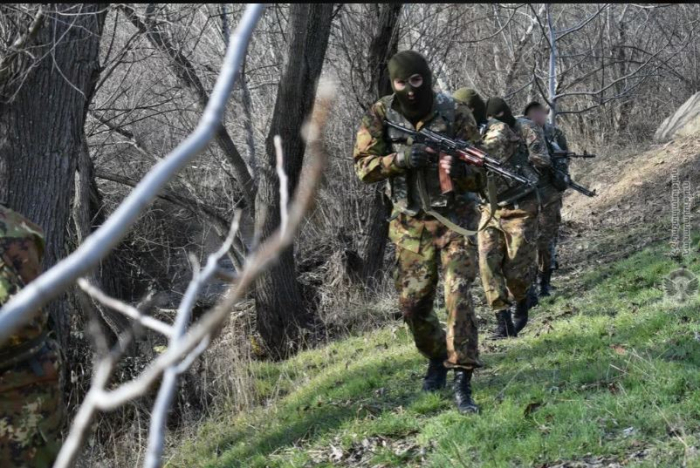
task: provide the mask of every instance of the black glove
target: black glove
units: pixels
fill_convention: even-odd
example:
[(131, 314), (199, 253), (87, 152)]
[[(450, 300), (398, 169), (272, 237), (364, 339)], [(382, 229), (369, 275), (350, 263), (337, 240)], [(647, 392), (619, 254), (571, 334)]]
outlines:
[(460, 179), (465, 178), (472, 174), (472, 170), (467, 163), (457, 158), (453, 158), (453, 163), (452, 161), (450, 172), (450, 176), (454, 179)]
[(552, 175), (552, 185), (558, 190), (563, 192), (568, 188), (570, 179), (568, 175), (564, 172), (560, 170), (553, 170)]
[(430, 162), (431, 155), (427, 151), (428, 146), (420, 143), (414, 143), (411, 147), (406, 149), (402, 156), (400, 165), (412, 169), (421, 168), (427, 166)]

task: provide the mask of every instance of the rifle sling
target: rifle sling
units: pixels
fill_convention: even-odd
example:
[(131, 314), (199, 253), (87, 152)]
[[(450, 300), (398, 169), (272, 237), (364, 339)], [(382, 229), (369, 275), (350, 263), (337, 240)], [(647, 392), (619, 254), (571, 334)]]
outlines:
[(420, 169), (417, 173), (417, 177), (416, 181), (422, 210), (427, 214), (435, 218), (445, 226), (451, 230), (464, 236), (471, 236), (476, 234), (484, 229), (493, 216), (496, 208), (496, 188), (490, 176), (487, 179), (487, 189), (491, 208), (491, 212), (488, 220), (477, 230), (470, 230), (457, 225), (441, 214), (433, 210), (430, 205), (430, 200), (426, 189), (425, 178), (425, 173)]

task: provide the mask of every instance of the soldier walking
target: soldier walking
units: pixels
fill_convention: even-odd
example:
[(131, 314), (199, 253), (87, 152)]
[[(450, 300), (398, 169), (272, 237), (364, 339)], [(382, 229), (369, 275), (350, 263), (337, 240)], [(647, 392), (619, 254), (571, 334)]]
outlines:
[[(509, 170), (531, 181), (531, 186), (513, 183), (494, 175), (497, 193), (498, 207), (493, 213), (486, 202), (481, 205), (482, 217), (479, 235), (479, 258), (480, 274), (488, 304), (496, 314), (497, 326), (492, 338), (501, 339), (516, 336), (527, 325), (529, 311), (528, 290), (534, 279), (537, 241), (537, 216), (539, 209), (538, 187), (539, 175), (538, 168), (546, 168), (550, 163), (542, 131), (525, 119), (516, 119), (506, 102), (500, 98), (490, 98), (486, 105), (487, 122), (483, 138), (483, 147), (493, 158), (497, 159)], [(513, 304), (515, 309), (512, 317)]]
[[(401, 51), (389, 60), (388, 69), (394, 93), (381, 99), (373, 105), (361, 121), (353, 154), (356, 174), (364, 183), (385, 181), (393, 206), (388, 236), (396, 246), (396, 284), (401, 312), (413, 336), (417, 349), (430, 361), (423, 383), (423, 391), (435, 391), (445, 387), (448, 368), (455, 370), (454, 390), (457, 407), (461, 413), (479, 412), (472, 398), (471, 381), (473, 370), (482, 366), (479, 356), (477, 327), (471, 293), (471, 286), (476, 276), (477, 254), (475, 232), (478, 222), (477, 198), (475, 194), (483, 180), (481, 171), (448, 157), (441, 163), (454, 181), (455, 191), (443, 195), (440, 189), (437, 156), (428, 146), (408, 141), (403, 133), (384, 124), (386, 120), (416, 131), (425, 128), (453, 137), (474, 142), (480, 141), (477, 124), (468, 107), (432, 90), (432, 74), (425, 59), (414, 51)], [(446, 333), (442, 327), (433, 309), (438, 281), (438, 268), (442, 268), (448, 317)]]
[[(556, 267), (556, 245), (561, 218), (561, 211), (563, 203), (562, 198), (563, 192), (566, 188), (566, 183), (561, 183), (550, 176), (550, 184), (542, 192), (542, 207), (538, 218), (539, 224), (539, 236), (537, 244), (537, 260), (539, 279), (539, 296), (549, 296), (551, 292), (551, 279), (553, 271)], [(568, 151), (568, 144), (562, 131), (557, 127), (546, 122), (547, 118), (547, 112), (543, 105), (538, 102), (534, 101), (527, 105), (524, 111), (524, 115), (542, 129), (547, 143), (547, 147), (550, 154), (554, 151)], [(553, 160), (551, 164), (560, 164), (558, 168), (568, 174), (568, 165), (565, 157), (557, 160)]]

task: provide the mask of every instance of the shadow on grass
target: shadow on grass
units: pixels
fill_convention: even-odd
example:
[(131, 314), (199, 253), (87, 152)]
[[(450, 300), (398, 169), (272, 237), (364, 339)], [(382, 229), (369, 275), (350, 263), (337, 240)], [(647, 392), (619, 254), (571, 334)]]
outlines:
[[(534, 310), (535, 320), (528, 329), (543, 325), (536, 315), (551, 314), (554, 333), (518, 343), (514, 346), (507, 344), (504, 352), (485, 355), (488, 368), (476, 375), (474, 387), (478, 398), (483, 398), (485, 413), (481, 418), (500, 411), (500, 402), (506, 400), (523, 415), (533, 398), (547, 399), (546, 393), (581, 394), (581, 401), (599, 392), (614, 393), (633, 353), (658, 365), (666, 365), (683, 372), (695, 372), (700, 363), (700, 344), (693, 333), (676, 332), (682, 329), (683, 321), (698, 321), (692, 310), (671, 314), (660, 304), (657, 310), (651, 310), (660, 299), (660, 291), (650, 295), (647, 291), (673, 266), (655, 250), (649, 249), (606, 269), (599, 277), (592, 276), (585, 282), (587, 291), (598, 285), (599, 289), (589, 299), (596, 302), (609, 301), (608, 305), (592, 304), (589, 309), (575, 297), (559, 296), (554, 303)], [(258, 411), (252, 418), (235, 421), (223, 435), (199, 448), (197, 453), (207, 457), (209, 467), (273, 466), (264, 460), (273, 454), (300, 445), (311, 447), (352, 421), (380, 418), (400, 406), (408, 408), (421, 397), (417, 365), (422, 360), (412, 347), (410, 353), (384, 355), (383, 350), (369, 357), (349, 357), (346, 363), (335, 363), (329, 369), (283, 399), (272, 409)], [(603, 316), (635, 311), (635, 307), (644, 311), (637, 318), (628, 314), (625, 319), (612, 318), (609, 325), (590, 322)], [(551, 310), (569, 303), (581, 309), (567, 316)], [(560, 333), (557, 329), (570, 317), (579, 328)], [(210, 459), (212, 453), (221, 454), (217, 459)], [(495, 434), (499, 428), (489, 428)], [(622, 308), (611, 313), (613, 307)]]
[[(249, 425), (239, 424), (233, 432), (217, 440), (214, 449), (209, 452), (222, 455), (207, 466), (227, 467), (252, 466), (251, 459), (265, 457), (275, 452), (301, 444), (309, 443), (330, 433), (352, 420), (366, 418), (378, 418), (400, 406), (407, 407), (420, 396), (420, 382), (407, 382), (406, 378), (415, 367), (415, 361), (420, 356), (416, 355), (396, 357), (392, 356), (386, 361), (373, 360), (366, 364), (352, 367), (340, 376), (334, 372), (316, 378), (303, 388), (283, 400), (279, 410), (265, 418), (257, 419)], [(382, 388), (381, 395), (376, 393)], [(385, 391), (386, 386), (392, 387)]]

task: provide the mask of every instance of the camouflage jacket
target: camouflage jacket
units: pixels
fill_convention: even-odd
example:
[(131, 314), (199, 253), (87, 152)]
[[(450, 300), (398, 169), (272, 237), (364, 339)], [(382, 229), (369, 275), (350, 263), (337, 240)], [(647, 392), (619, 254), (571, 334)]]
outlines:
[[(540, 180), (540, 175), (535, 169), (530, 161), (529, 154), (519, 135), (509, 125), (496, 119), (489, 119), (483, 138), (483, 147), (492, 157), (500, 162), (506, 170), (517, 174), (536, 183)], [(499, 202), (509, 199), (516, 201), (529, 194), (535, 196), (532, 190), (520, 184), (498, 176), (494, 176)]]
[[(401, 212), (414, 217), (420, 209), (415, 187), (416, 171), (400, 167), (397, 163), (398, 153), (406, 148), (406, 142), (398, 142), (394, 136), (390, 137), (384, 121), (401, 119), (403, 124), (409, 128), (414, 127), (403, 118), (393, 104), (393, 95), (384, 97), (372, 106), (362, 119), (358, 132), (353, 153), (355, 172), (364, 183), (373, 183), (386, 180), (388, 193), (394, 205), (392, 218)], [(480, 139), (478, 127), (469, 108), (441, 94), (436, 94), (432, 112), (415, 126), (416, 131), (425, 127), (452, 137), (478, 143)], [(424, 170), (432, 207), (437, 208), (443, 207), (452, 212), (471, 212), (460, 205), (473, 205), (476, 199), (467, 193), (480, 190), (483, 176), (481, 170), (474, 170), (466, 177), (454, 180), (457, 193), (446, 201), (438, 189), (439, 185), (436, 161)], [(445, 110), (450, 111), (451, 117), (447, 118)]]
[(527, 151), (529, 161), (538, 169), (546, 168), (551, 166), (551, 161), (543, 130), (532, 121), (524, 117), (517, 117), (514, 129), (516, 133), (521, 137), (523, 149)]
[[(4, 305), (11, 297), (40, 274), (41, 264), (45, 243), (42, 229), (17, 213), (0, 205), (0, 306)], [(47, 315), (44, 311), (36, 315), (30, 322), (19, 329), (6, 341), (0, 345), (0, 352), (6, 351), (40, 336), (44, 332), (47, 321)]]

